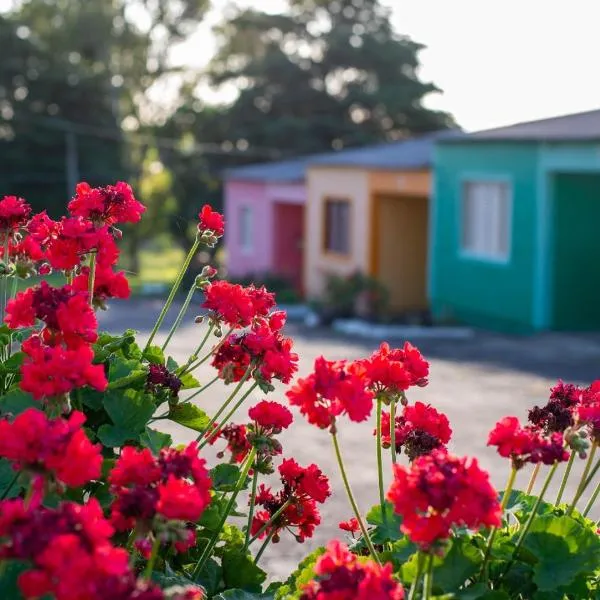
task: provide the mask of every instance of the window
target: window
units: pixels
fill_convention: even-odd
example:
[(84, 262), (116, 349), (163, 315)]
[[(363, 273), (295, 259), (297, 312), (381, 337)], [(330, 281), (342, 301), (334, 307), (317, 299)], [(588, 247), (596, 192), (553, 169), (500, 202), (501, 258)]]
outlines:
[(501, 261), (508, 259), (510, 246), (510, 222), (511, 204), (508, 185), (503, 182), (469, 182), (464, 184), (462, 203), (462, 229), (461, 250), (467, 254), (477, 257)]
[(350, 204), (348, 200), (332, 199), (325, 200), (325, 227), (324, 246), (326, 251), (339, 254), (348, 255), (350, 252)]
[(239, 241), (241, 249), (245, 253), (251, 253), (253, 246), (253, 216), (251, 207), (243, 206), (240, 212), (240, 237)]

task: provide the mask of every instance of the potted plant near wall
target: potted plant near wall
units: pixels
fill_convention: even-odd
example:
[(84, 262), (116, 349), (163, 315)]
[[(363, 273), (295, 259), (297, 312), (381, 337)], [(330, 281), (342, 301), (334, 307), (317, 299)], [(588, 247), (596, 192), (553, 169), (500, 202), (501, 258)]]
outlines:
[[(135, 331), (98, 333), (96, 313), (112, 299), (129, 297), (126, 275), (116, 269), (120, 223), (137, 223), (145, 210), (126, 183), (98, 188), (80, 183), (64, 217), (56, 222), (43, 213), (33, 215), (25, 200), (8, 196), (0, 201), (2, 327), (0, 342), (0, 597), (9, 599), (106, 600), (247, 600), (296, 598), (302, 600), (382, 599), (543, 600), (592, 600), (600, 595), (600, 543), (595, 522), (599, 492), (600, 382), (584, 388), (558, 383), (546, 405), (532, 409), (526, 426), (510, 415), (492, 429), (488, 441), (507, 462), (508, 477), (504, 492), (498, 493), (475, 458), (453, 456), (446, 448), (453, 434), (447, 418), (432, 406), (409, 401), (411, 388), (427, 385), (430, 365), (413, 345), (391, 348), (386, 344), (358, 361), (331, 361), (319, 356), (310, 374), (296, 379), (298, 358), (284, 332), (285, 314), (274, 310), (275, 297), (263, 287), (237, 285), (215, 279), (216, 271), (207, 265), (201, 271), (169, 330), (157, 337), (197, 251), (215, 245), (224, 232), (223, 218), (206, 205), (199, 214), (197, 238), (149, 335), (142, 340)], [(340, 523), (340, 538), (308, 555), (286, 581), (269, 581), (262, 567), (265, 548), (289, 536), (302, 543), (321, 525), (320, 507), (331, 495), (328, 477), (318, 466), (288, 455), (278, 436), (293, 424), (295, 411), (328, 436), (353, 517)], [(362, 512), (353, 495), (338, 434), (347, 420), (359, 422), (373, 419), (374, 438), (354, 441), (372, 450), (379, 483), (371, 510)], [(203, 290), (203, 315), (198, 320), (198, 344), (190, 356), (178, 363), (170, 354), (171, 345), (193, 302), (195, 288)], [(191, 429), (197, 438), (183, 447), (160, 429), (167, 420)], [(223, 403), (212, 416), (201, 409), (204, 392), (221, 385)], [(214, 367), (214, 378), (203, 383), (196, 379), (197, 367), (208, 362)], [(290, 386), (282, 403), (268, 399), (276, 381)], [(517, 471), (532, 471), (526, 491), (513, 489)], [(46, 279), (19, 292), (21, 279), (52, 276), (52, 285)], [(218, 446), (218, 462), (209, 465), (205, 456), (208, 444)], [(268, 398), (245, 407), (253, 390), (259, 390)], [(566, 496), (568, 479), (577, 481), (574, 496)], [(557, 496), (548, 494), (553, 479), (561, 481)], [(394, 480), (387, 490), (383, 482), (389, 470)]]

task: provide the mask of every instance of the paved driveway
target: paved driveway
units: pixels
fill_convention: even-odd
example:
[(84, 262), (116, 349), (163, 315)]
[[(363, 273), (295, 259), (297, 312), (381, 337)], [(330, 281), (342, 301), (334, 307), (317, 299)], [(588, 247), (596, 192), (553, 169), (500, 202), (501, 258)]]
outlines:
[[(414, 340), (431, 363), (430, 386), (410, 392), (410, 399), (430, 403), (447, 414), (454, 430), (451, 450), (458, 454), (478, 455), (484, 468), (489, 469), (495, 486), (503, 488), (509, 465), (486, 447), (487, 433), (497, 420), (506, 415), (514, 414), (525, 419), (528, 408), (546, 401), (549, 387), (558, 379), (583, 383), (600, 377), (600, 337), (547, 334), (530, 337), (510, 337), (478, 332), (472, 339), (456, 341)], [(332, 480), (334, 495), (323, 507), (323, 523), (314, 539), (302, 545), (285, 536), (280, 543), (265, 554), (264, 565), (270, 573), (286, 576), (304, 553), (340, 533), (336, 523), (351, 516), (336, 470), (328, 434), (306, 424), (298, 414), (294, 426), (282, 436), (285, 455), (295, 457), (302, 465), (315, 461)], [(360, 424), (344, 422), (340, 426), (340, 437), (351, 479), (359, 504), (364, 510), (377, 502), (377, 480), (372, 422)], [(315, 358), (321, 354), (330, 359), (352, 359), (368, 355), (377, 344), (347, 338), (327, 331), (315, 331), (291, 324), (287, 332), (296, 340), (296, 349), (300, 357), (300, 375), (308, 374)], [(101, 327), (114, 332), (132, 326), (145, 335), (152, 326), (162, 304), (149, 300), (137, 300), (123, 304), (115, 304), (101, 318)], [(205, 327), (191, 323), (183, 328), (169, 349), (177, 359), (184, 360), (199, 343)], [(214, 384), (199, 401), (199, 405), (210, 413), (220, 405), (226, 394), (224, 387)], [(178, 426), (169, 426), (168, 430), (180, 443), (194, 439), (193, 433)], [(210, 367), (204, 366), (196, 373), (203, 382), (214, 377)], [(517, 486), (526, 486), (529, 473), (519, 473)], [(284, 400), (283, 387), (271, 395), (271, 399)], [(257, 392), (251, 400), (261, 400), (261, 394)]]

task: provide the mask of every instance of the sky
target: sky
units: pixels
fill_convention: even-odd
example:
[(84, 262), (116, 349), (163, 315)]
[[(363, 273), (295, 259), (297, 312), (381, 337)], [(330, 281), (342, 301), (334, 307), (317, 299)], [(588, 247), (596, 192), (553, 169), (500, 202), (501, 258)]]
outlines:
[[(393, 11), (393, 20), (396, 30), (427, 46), (420, 56), (422, 67), (420, 73), (422, 79), (434, 82), (445, 93), (429, 97), (427, 106), (452, 112), (459, 124), (469, 131), (576, 112), (600, 108), (600, 36), (598, 28), (600, 21), (600, 0), (383, 0)], [(214, 10), (192, 43), (176, 51), (178, 61), (200, 63), (214, 51), (214, 41), (210, 34), (210, 25), (218, 20), (226, 0), (213, 0)], [(281, 8), (282, 0), (236, 0), (239, 5), (251, 5), (275, 13)]]

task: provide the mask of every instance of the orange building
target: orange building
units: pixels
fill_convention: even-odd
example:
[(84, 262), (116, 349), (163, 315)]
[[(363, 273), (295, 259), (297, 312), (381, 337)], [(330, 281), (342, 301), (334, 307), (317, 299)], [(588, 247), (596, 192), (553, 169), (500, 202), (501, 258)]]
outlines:
[(432, 184), (431, 168), (435, 142), (439, 135), (433, 134), (414, 139), (344, 151), (317, 158), (309, 164), (307, 172), (307, 198), (305, 216), (306, 245), (305, 252), (304, 285), (308, 298), (317, 298), (322, 295), (329, 275), (345, 276), (358, 272), (372, 276), (384, 285), (390, 293), (390, 308), (395, 311), (421, 310), (428, 307), (427, 273), (428, 269), (430, 196)]

